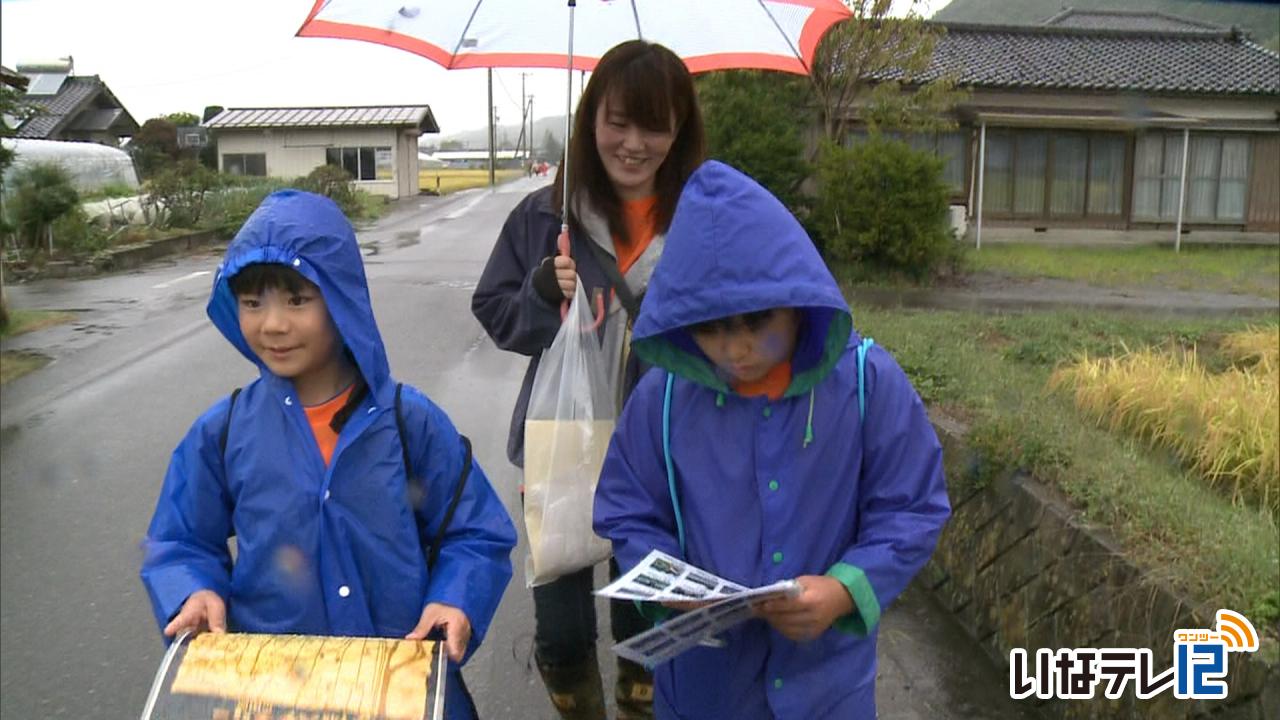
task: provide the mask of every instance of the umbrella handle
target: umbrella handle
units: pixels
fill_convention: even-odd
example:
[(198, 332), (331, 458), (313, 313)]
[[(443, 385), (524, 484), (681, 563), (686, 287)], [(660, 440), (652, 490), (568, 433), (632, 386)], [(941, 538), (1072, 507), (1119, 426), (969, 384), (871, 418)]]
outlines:
[[(568, 229), (567, 225), (562, 225), (560, 233), (557, 239), (557, 248), (559, 256), (570, 257), (570, 243)], [(560, 312), (562, 323), (566, 317), (569, 309), (570, 302), (567, 298), (561, 302)]]
[[(589, 330), (594, 331), (598, 329), (605, 318), (604, 293), (602, 288), (596, 288), (594, 292), (595, 318), (593, 323)], [(563, 225), (557, 239), (557, 251), (560, 256), (570, 257), (570, 240), (567, 225)], [(561, 302), (561, 315), (562, 323), (567, 316), (570, 304), (570, 300), (566, 299)]]

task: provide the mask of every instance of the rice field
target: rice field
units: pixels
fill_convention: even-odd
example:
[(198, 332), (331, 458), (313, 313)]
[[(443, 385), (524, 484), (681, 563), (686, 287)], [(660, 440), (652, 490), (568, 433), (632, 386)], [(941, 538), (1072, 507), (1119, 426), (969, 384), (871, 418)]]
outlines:
[(1054, 372), (1048, 385), (1070, 392), (1078, 408), (1102, 427), (1135, 436), (1155, 447), (1169, 450), (1210, 485), (1224, 491), (1238, 504), (1254, 505), (1280, 517), (1280, 328), (1270, 327), (1237, 332), (1225, 336), (1218, 349), (1229, 365), (1220, 372), (1211, 371), (1195, 349), (1171, 352), (1149, 349), (1130, 351), (1114, 357), (1081, 356), (1079, 360)]
[[(423, 191), (437, 192), (443, 195), (462, 190), (487, 186), (489, 181), (489, 172), (487, 168), (481, 169), (443, 168), (439, 169), (419, 169), (419, 188)], [(523, 173), (520, 169), (497, 169), (495, 173), (495, 179), (498, 184), (517, 177)]]

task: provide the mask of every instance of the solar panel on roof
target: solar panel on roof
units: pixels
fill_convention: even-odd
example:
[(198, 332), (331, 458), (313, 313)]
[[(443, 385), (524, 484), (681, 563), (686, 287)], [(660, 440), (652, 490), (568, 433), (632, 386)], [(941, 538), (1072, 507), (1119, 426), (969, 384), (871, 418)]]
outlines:
[(66, 73), (40, 73), (29, 76), (29, 84), (27, 90), (27, 95), (56, 95), (59, 91), (68, 74)]

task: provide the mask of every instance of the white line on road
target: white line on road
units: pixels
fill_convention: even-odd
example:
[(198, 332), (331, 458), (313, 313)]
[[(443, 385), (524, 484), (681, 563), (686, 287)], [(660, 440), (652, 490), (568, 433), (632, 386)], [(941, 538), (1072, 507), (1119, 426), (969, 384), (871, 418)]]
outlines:
[(444, 219), (449, 220), (455, 220), (466, 214), (478, 204), (485, 199), (487, 193), (483, 192), (477, 191), (476, 196), (463, 206), (445, 216)]
[(164, 289), (182, 282), (211, 274), (211, 271), (196, 271), (180, 277), (152, 286), (152, 289)]

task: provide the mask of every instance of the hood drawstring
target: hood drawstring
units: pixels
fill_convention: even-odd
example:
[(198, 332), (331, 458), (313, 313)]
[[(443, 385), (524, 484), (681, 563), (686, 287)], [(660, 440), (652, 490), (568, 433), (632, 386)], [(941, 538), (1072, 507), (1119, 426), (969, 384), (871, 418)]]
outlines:
[(810, 389), (810, 393), (809, 406), (807, 419), (804, 439), (802, 448), (807, 448), (812, 442), (814, 438), (813, 429), (813, 417), (815, 393), (814, 389)]

